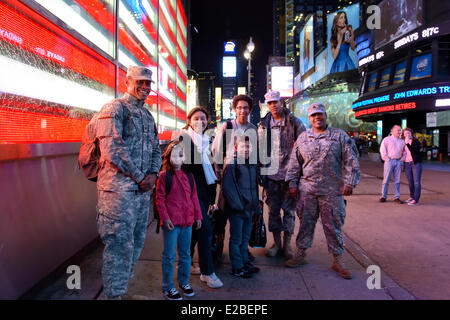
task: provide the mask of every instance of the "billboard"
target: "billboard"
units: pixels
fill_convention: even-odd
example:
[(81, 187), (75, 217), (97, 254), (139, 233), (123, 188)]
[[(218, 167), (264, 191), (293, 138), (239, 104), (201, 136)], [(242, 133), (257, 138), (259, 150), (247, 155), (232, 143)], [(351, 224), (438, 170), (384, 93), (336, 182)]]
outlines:
[(229, 54), (235, 54), (236, 52), (235, 53), (235, 48), (236, 46), (234, 42), (230, 41), (224, 43), (224, 53)]
[(381, 21), (382, 29), (375, 29), (375, 50), (403, 36), (417, 28), (423, 24), (422, 7), (422, 0), (384, 0), (379, 5), (381, 12)]
[(431, 53), (419, 56), (413, 58), (412, 63), (410, 74), (410, 80), (416, 80), (431, 77), (432, 69), (432, 55)]
[(314, 45), (313, 22), (313, 15), (308, 20), (300, 33), (300, 74), (303, 75), (313, 67), (314, 67)]
[(327, 37), (328, 41), (327, 52), (327, 62), (326, 73), (328, 74), (346, 71), (357, 68), (358, 64), (358, 58), (357, 54), (354, 34), (354, 30), (359, 27), (359, 4), (354, 4), (337, 12), (327, 15)]
[(236, 57), (234, 56), (224, 56), (223, 59), (223, 77), (236, 77)]
[(279, 91), (282, 98), (283, 97), (292, 97), (294, 88), (293, 87), (293, 66), (271, 66), (271, 89), (275, 91)]

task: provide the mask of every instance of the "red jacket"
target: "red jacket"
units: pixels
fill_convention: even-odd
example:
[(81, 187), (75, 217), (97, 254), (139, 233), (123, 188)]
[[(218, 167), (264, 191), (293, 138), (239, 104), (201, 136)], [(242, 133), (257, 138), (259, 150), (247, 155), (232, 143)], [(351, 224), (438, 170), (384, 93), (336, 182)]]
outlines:
[(198, 199), (195, 181), (192, 193), (188, 177), (184, 171), (180, 170), (175, 170), (173, 175), (170, 193), (166, 197), (165, 188), (165, 171), (161, 172), (156, 185), (156, 204), (160, 217), (160, 223), (162, 227), (164, 221), (170, 218), (174, 226), (178, 226), (183, 227), (192, 226), (195, 220), (202, 220), (202, 215)]

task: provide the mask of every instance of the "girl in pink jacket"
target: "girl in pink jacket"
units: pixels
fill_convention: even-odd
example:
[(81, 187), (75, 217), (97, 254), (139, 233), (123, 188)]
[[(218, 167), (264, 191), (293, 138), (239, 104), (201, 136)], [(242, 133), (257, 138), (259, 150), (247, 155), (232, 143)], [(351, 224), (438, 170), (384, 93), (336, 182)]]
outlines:
[(183, 144), (181, 140), (177, 140), (170, 143), (163, 155), (162, 170), (156, 184), (156, 206), (160, 216), (160, 221), (163, 232), (164, 249), (162, 255), (162, 269), (163, 275), (162, 288), (164, 296), (170, 300), (182, 300), (181, 295), (175, 287), (173, 281), (173, 276), (177, 248), (179, 259), (177, 280), (182, 293), (186, 296), (194, 296), (195, 294), (189, 283), (191, 262), (190, 249), (190, 244), (192, 231), (192, 227), (196, 222), (196, 230), (201, 227), (202, 215), (197, 195), (196, 186), (192, 174), (188, 174), (182, 170), (182, 166), (185, 160), (185, 156)]

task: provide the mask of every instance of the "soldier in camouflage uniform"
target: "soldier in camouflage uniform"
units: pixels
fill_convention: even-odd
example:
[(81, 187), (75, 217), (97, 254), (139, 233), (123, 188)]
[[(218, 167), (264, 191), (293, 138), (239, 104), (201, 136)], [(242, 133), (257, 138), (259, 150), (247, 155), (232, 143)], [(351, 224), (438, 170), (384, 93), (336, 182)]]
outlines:
[(328, 246), (328, 250), (334, 257), (332, 268), (342, 277), (348, 279), (353, 278), (350, 270), (346, 269), (342, 262), (342, 255), (344, 251), (342, 232), (345, 216), (345, 204), (343, 196), (351, 195), (354, 188), (360, 181), (360, 173), (358, 157), (358, 152), (354, 143), (345, 132), (339, 129), (328, 127), (326, 122), (327, 116), (323, 104), (313, 103), (308, 108), (308, 115), (312, 128), (301, 134), (298, 138), (290, 157), (286, 179), (290, 187), (290, 192), (294, 197), (300, 190), (300, 198), (298, 203), (297, 212), (300, 222), (300, 226), (296, 242), (298, 250), (292, 259), (285, 262), (286, 267), (296, 267), (305, 263), (306, 249), (312, 246), (314, 231), (317, 220), (320, 215)]
[(150, 92), (152, 71), (146, 68), (130, 66), (128, 70), (126, 83), (128, 92), (120, 99), (115, 99), (101, 108), (97, 124), (97, 133), (101, 155), (99, 163), (100, 167), (97, 184), (98, 193), (97, 220), (98, 231), (105, 246), (103, 254), (103, 267), (102, 271), (104, 291), (108, 299), (120, 299), (126, 294), (129, 279), (133, 276), (133, 270), (143, 248), (147, 228), (151, 191), (154, 185), (160, 168), (161, 162), (158, 133), (153, 116), (144, 106), (144, 102)]
[[(261, 121), (258, 129), (259, 143), (267, 145), (259, 147), (264, 152), (270, 157), (273, 150), (276, 154), (270, 159), (279, 163), (269, 165), (276, 166), (276, 170), (273, 174), (261, 176), (261, 181), (267, 203), (269, 207), (269, 219), (268, 223), (269, 231), (273, 233), (274, 243), (272, 247), (267, 251), (266, 255), (272, 257), (279, 253), (283, 252), (286, 258), (291, 258), (290, 241), (294, 232), (296, 200), (289, 196), (289, 187), (287, 182), (284, 181), (290, 154), (296, 140), (300, 133), (306, 130), (301, 120), (290, 114), (289, 110), (281, 105), (280, 100), (280, 93), (277, 91), (269, 91), (264, 97), (270, 111)], [(283, 244), (280, 236), (283, 231)], [(283, 218), (281, 215), (281, 208), (283, 211)]]

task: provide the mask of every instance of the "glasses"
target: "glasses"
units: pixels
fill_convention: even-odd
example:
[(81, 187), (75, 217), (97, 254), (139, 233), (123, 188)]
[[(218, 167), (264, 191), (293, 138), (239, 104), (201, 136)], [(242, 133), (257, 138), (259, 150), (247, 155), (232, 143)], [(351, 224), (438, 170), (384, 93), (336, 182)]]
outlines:
[(243, 106), (245, 107), (239, 106), (235, 108), (237, 109), (235, 110), (240, 111), (246, 111), (250, 110), (249, 106)]

